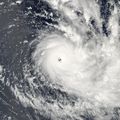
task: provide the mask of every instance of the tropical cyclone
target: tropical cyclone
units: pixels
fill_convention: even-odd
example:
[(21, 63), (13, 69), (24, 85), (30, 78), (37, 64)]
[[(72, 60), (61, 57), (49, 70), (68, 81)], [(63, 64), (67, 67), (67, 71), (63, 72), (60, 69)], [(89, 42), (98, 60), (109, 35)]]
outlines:
[[(120, 76), (120, 64), (119, 59), (120, 61), (119, 33), (118, 15), (118, 8), (114, 5), (114, 9), (111, 13), (111, 15), (107, 24), (108, 28), (111, 32), (107, 37), (103, 32), (102, 24), (103, 20), (100, 16), (100, 9), (98, 3), (95, 1), (86, 1), (84, 2), (76, 0), (76, 2), (70, 1), (67, 2), (63, 0), (53, 1), (48, 0), (48, 3), (61, 14), (62, 18), (58, 21), (58, 25), (53, 25), (58, 33), (53, 31), (52, 34), (47, 33), (45, 36), (40, 38), (35, 50), (32, 55), (32, 58), (35, 64), (35, 70), (38, 74), (42, 72), (44, 76), (55, 84), (62, 86), (61, 89), (64, 89), (67, 94), (71, 93), (76, 95), (80, 98), (86, 99), (90, 102), (95, 105), (95, 109), (103, 107), (112, 108), (119, 107), (120, 105), (119, 98), (120, 100), (120, 80), (119, 82)], [(92, 18), (95, 23), (94, 26), (91, 22)]]

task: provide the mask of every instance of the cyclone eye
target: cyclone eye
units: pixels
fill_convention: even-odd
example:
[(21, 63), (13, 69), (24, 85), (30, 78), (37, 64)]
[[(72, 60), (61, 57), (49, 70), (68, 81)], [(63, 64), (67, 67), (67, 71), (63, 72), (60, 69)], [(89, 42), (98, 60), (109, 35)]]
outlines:
[(62, 62), (62, 60), (59, 56), (58, 61), (61, 62)]

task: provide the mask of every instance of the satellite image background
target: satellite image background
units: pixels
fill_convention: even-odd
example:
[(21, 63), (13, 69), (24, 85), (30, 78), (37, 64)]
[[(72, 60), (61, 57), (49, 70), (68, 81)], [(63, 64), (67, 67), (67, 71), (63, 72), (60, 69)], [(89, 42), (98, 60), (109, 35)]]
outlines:
[[(97, 114), (89, 107), (82, 111), (79, 111), (79, 107), (74, 113), (74, 107), (79, 98), (73, 94), (69, 94), (63, 90), (60, 90), (59, 87), (53, 87), (49, 81), (44, 81), (45, 78), (41, 76), (34, 72), (34, 67), (33, 69), (34, 64), (31, 56), (36, 47), (38, 43), (38, 36), (44, 36), (41, 31), (45, 31), (43, 33), (50, 33), (56, 30), (54, 25), (58, 25), (58, 22), (60, 17), (60, 13), (49, 5), (46, 1), (42, 0), (18, 0), (20, 1), (14, 0), (0, 0), (0, 120), (120, 120), (120, 107), (109, 108), (109, 110), (107, 110), (103, 107), (100, 108), (101, 111), (97, 110)], [(99, 0), (98, 4), (100, 7), (100, 15), (103, 20), (102, 27), (102, 32), (104, 36), (109, 37), (110, 33), (108, 26), (109, 17), (111, 16), (111, 12), (114, 7), (110, 2), (110, 0)], [(96, 27), (94, 20), (91, 20), (91, 24), (98, 33), (100, 32)], [(120, 0), (114, 0), (114, 3), (119, 9), (120, 5)], [(68, 110), (70, 112), (66, 112), (70, 105), (73, 110)], [(64, 106), (69, 106), (65, 110)], [(81, 103), (77, 105), (81, 107)], [(38, 106), (41, 109), (37, 109)], [(52, 109), (53, 105), (55, 107)], [(59, 107), (59, 111), (57, 107)]]

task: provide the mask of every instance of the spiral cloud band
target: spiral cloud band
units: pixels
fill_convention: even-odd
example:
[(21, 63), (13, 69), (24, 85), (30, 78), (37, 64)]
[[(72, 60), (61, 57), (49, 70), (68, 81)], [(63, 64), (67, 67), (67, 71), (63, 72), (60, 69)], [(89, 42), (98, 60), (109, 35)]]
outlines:
[[(117, 35), (118, 37), (118, 20), (116, 16), (115, 17), (116, 11), (115, 9), (109, 21), (109, 27), (111, 30), (111, 36), (107, 37), (103, 36), (101, 32), (97, 33), (95, 30), (94, 26), (91, 27), (88, 20), (80, 22), (79, 19), (81, 19), (83, 16), (76, 15), (76, 10), (79, 9), (74, 7), (82, 7), (80, 6), (74, 6), (74, 4), (70, 2), (65, 3), (61, 1), (62, 6), (56, 5), (56, 7), (61, 13), (69, 22), (67, 23), (61, 20), (56, 28), (64, 34), (51, 33), (51, 35), (47, 34), (46, 37), (42, 38), (37, 45), (35, 50), (32, 56), (32, 58), (35, 63), (35, 67), (38, 73), (42, 73), (50, 79), (53, 83), (58, 84), (64, 88), (68, 92), (81, 96), (86, 99), (101, 103), (102, 104), (110, 106), (120, 106), (119, 97), (119, 80), (120, 76), (119, 74), (120, 66), (119, 68), (120, 63), (119, 61), (120, 57), (119, 53), (118, 40)], [(101, 22), (98, 11), (92, 16), (95, 17), (98, 24), (99, 29), (101, 30), (100, 26)], [(84, 43), (88, 36), (87, 31), (91, 32), (93, 36), (89, 40)], [(83, 3), (84, 9), (85, 7), (84, 13), (91, 15), (93, 14), (89, 14), (86, 10), (88, 5)], [(114, 25), (110, 25), (113, 21), (117, 21)], [(52, 6), (54, 2), (50, 1), (49, 2)], [(95, 6), (97, 10), (99, 8)], [(71, 12), (71, 14), (67, 14)], [(99, 21), (97, 20), (99, 17)]]
[[(83, 47), (79, 47), (74, 44), (75, 43), (71, 41), (66, 38), (56, 34), (46, 37), (39, 42), (33, 55), (33, 60), (35, 61), (36, 69), (39, 72), (43, 72), (43, 74), (48, 76), (50, 80), (54, 81), (53, 82), (61, 85), (68, 91), (84, 97), (96, 100), (100, 102), (104, 102), (106, 104), (110, 104), (115, 102), (119, 103), (118, 100), (113, 93), (115, 92), (111, 90), (111, 86), (114, 90), (116, 85), (115, 79), (114, 81), (112, 80), (117, 78), (116, 77), (117, 76), (113, 76), (116, 73), (110, 74), (111, 69), (106, 67), (105, 67), (106, 62), (108, 64), (107, 60), (104, 60), (106, 58), (100, 57), (98, 54), (99, 58), (95, 53), (95, 51), (91, 53), (90, 52), (89, 50)], [(108, 76), (112, 76), (107, 83)], [(105, 72), (109, 75), (103, 75), (103, 72)], [(99, 62), (101, 58), (104, 61), (100, 62)], [(104, 56), (107, 53), (103, 53)], [(109, 84), (110, 88), (106, 86), (108, 86)], [(116, 66), (115, 64), (115, 68), (116, 70)], [(115, 72), (117, 71), (112, 71)], [(115, 78), (111, 78), (114, 77), (115, 77)]]

